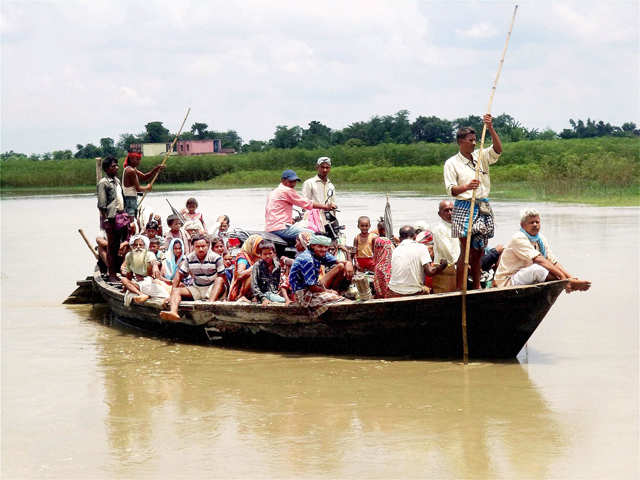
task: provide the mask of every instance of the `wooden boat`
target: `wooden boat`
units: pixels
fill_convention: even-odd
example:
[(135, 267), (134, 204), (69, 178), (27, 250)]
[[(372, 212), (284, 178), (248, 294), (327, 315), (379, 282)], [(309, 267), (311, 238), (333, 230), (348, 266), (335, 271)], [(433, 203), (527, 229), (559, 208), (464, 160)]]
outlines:
[[(108, 304), (112, 321), (161, 336), (191, 342), (282, 351), (313, 352), (384, 356), (405, 356), (435, 358), (462, 358), (461, 324), (460, 320), (461, 296), (459, 292), (422, 296), (333, 304), (319, 316), (313, 316), (307, 308), (279, 305), (265, 306), (232, 302), (203, 302), (185, 301), (180, 304), (181, 322), (168, 322), (159, 318), (162, 302), (152, 299), (140, 305), (133, 303), (128, 307), (123, 304), (124, 296), (118, 285), (108, 284), (97, 270), (92, 278), (92, 287)], [(533, 333), (564, 288), (566, 281), (554, 281), (534, 285), (470, 291), (467, 295), (469, 357), (492, 359), (515, 358)]]

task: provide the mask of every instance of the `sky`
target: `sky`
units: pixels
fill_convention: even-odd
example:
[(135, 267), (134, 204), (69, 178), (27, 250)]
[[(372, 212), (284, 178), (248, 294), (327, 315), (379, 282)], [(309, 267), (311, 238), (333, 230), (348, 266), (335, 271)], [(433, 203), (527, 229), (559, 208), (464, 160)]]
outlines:
[[(0, 151), (12, 150), (28, 154), (67, 149), (74, 151), (77, 144), (99, 143), (100, 138), (142, 132), (146, 123), (158, 120), (175, 133), (188, 107), (192, 109), (186, 126), (203, 121), (212, 130), (236, 130), (244, 141), (270, 139), (278, 125), (306, 127), (314, 119), (336, 129), (379, 115), (392, 115), (402, 109), (409, 110), (412, 120), (421, 115), (450, 119), (485, 112), (515, 4), (498, 1), (410, 1), (267, 1), (55, 0), (1, 1), (1, 114)], [(591, 118), (619, 125), (630, 120), (640, 125), (638, 31), (640, 20), (637, 1), (535, 1), (521, 1), (492, 108), (492, 114), (508, 113), (528, 128), (561, 130), (569, 127), (568, 118)]]

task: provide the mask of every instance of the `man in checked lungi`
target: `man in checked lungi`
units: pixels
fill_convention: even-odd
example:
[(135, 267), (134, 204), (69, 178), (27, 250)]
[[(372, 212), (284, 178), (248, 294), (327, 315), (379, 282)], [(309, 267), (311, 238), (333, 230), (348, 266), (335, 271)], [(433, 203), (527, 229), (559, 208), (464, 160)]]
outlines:
[(456, 139), (459, 146), (459, 152), (447, 160), (444, 167), (444, 178), (446, 190), (455, 200), (452, 218), (452, 237), (460, 240), (461, 252), (456, 264), (456, 281), (457, 289), (461, 290), (463, 286), (464, 259), (466, 244), (470, 205), (473, 190), (476, 190), (476, 202), (474, 208), (469, 262), (474, 289), (480, 289), (481, 263), (483, 249), (487, 246), (488, 240), (494, 236), (494, 216), (489, 202), (490, 186), (489, 165), (496, 163), (502, 151), (502, 145), (499, 137), (492, 124), (492, 118), (490, 114), (485, 114), (483, 120), (494, 144), (484, 149), (480, 160), (479, 179), (475, 178), (476, 163), (480, 155), (480, 150), (475, 150), (476, 140), (476, 131), (470, 127), (459, 128), (456, 135)]

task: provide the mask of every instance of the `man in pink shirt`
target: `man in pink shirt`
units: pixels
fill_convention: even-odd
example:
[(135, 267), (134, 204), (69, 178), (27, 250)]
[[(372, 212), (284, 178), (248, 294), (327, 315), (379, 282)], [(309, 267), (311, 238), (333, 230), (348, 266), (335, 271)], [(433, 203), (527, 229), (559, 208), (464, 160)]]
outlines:
[(303, 222), (293, 223), (293, 205), (309, 210), (313, 208), (324, 210), (331, 210), (337, 208), (333, 203), (323, 204), (314, 202), (298, 194), (295, 190), (295, 186), (300, 179), (293, 170), (286, 170), (282, 173), (280, 185), (272, 191), (268, 196), (265, 211), (265, 231), (278, 235), (292, 245), (294, 244), (298, 234), (304, 231), (312, 232), (304, 227)]

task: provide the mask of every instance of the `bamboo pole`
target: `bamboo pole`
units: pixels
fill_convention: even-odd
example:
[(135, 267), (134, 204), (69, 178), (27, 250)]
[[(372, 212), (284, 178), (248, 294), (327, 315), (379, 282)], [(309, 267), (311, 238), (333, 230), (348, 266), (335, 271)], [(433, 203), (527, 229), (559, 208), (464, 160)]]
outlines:
[(101, 163), (102, 161), (101, 157), (96, 157), (95, 162), (96, 160), (96, 182), (97, 184), (101, 180), (103, 175)]
[[(463, 354), (463, 360), (465, 364), (468, 364), (469, 353), (468, 349), (466, 296), (467, 294), (467, 279), (469, 267), (469, 259), (471, 239), (471, 233), (473, 222), (473, 216), (476, 200), (476, 191), (474, 188), (471, 199), (464, 256), (462, 300), (462, 316), (461, 320), (462, 328)], [(506, 39), (504, 47), (490, 95), (487, 108), (487, 114), (491, 114), (492, 105), (497, 85), (501, 72), (516, 16), (518, 5), (515, 5), (509, 30)], [(486, 131), (486, 124), (483, 124), (479, 153), (475, 168), (475, 180), (479, 179), (480, 166), (483, 161), (483, 150)]]
[[(168, 157), (173, 150), (174, 147), (189, 115), (190, 111), (190, 107), (189, 107), (180, 127), (170, 146), (169, 150), (165, 154), (163, 159), (160, 165), (165, 165)], [(156, 172), (150, 183), (151, 187), (154, 184), (160, 172)], [(144, 193), (142, 198), (138, 204), (138, 209), (146, 197), (149, 191)]]
[(94, 249), (87, 238), (83, 230), (84, 229), (78, 229), (79, 234), (80, 234), (83, 239), (94, 256), (96, 260), (99, 260), (99, 256)]

